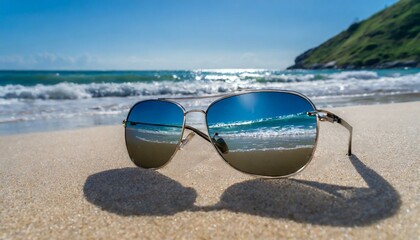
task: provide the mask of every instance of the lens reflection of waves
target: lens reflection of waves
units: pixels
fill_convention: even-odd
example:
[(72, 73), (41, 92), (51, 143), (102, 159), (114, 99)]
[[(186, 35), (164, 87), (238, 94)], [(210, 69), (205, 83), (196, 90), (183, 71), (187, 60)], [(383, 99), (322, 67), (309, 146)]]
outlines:
[(227, 123), (219, 123), (208, 126), (212, 131), (217, 132), (224, 132), (228, 131), (230, 132), (237, 131), (252, 130), (266, 128), (279, 127), (285, 127), (289, 126), (295, 128), (297, 126), (301, 126), (304, 128), (308, 128), (312, 127), (316, 125), (316, 121), (315, 121), (313, 116), (308, 116), (306, 112), (294, 114), (289, 115), (278, 116), (253, 120), (239, 121)]
[(178, 144), (180, 137), (182, 129), (181, 127), (154, 127), (148, 126), (148, 129), (140, 128), (136, 128), (136, 138), (143, 141), (150, 142), (159, 143)]
[(223, 138), (227, 142), (230, 152), (249, 151), (288, 150), (288, 149), (313, 148), (316, 136), (316, 121), (313, 116), (308, 116), (305, 111), (301, 113), (253, 120), (251, 121), (239, 121), (227, 123), (220, 123), (212, 125), (209, 127), (211, 134), (219, 133), (219, 137)]
[(253, 138), (257, 139), (274, 138), (279, 138), (284, 137), (282, 138), (297, 137), (311, 137), (315, 136), (316, 132), (315, 126), (311, 126), (308, 128), (304, 128), (304, 126), (288, 126), (286, 127), (278, 127), (266, 128), (254, 129), (251, 131), (220, 131), (220, 135), (227, 138), (231, 139), (242, 138)]
[(246, 151), (254, 150), (256, 151), (279, 150), (286, 150), (304, 148), (312, 148), (315, 143), (316, 133), (315, 129), (313, 134), (309, 136), (308, 135), (304, 136), (276, 137), (267, 138), (263, 139), (250, 136), (239, 138), (224, 138), (223, 134), (221, 136), (226, 142), (231, 152)]
[(312, 148), (315, 146), (313, 145), (297, 145), (293, 148), (278, 147), (270, 148), (259, 148), (241, 149), (237, 149), (229, 150), (229, 152), (252, 152), (263, 151), (261, 152), (268, 151), (278, 151), (287, 150), (304, 149)]
[(174, 140), (166, 139), (162, 141), (156, 139), (160, 139), (162, 138), (151, 136), (153, 135), (149, 135), (147, 136), (143, 136), (145, 137), (140, 136), (136, 136), (137, 139), (142, 141), (154, 143), (159, 143), (174, 144), (178, 144), (179, 140), (179, 139)]

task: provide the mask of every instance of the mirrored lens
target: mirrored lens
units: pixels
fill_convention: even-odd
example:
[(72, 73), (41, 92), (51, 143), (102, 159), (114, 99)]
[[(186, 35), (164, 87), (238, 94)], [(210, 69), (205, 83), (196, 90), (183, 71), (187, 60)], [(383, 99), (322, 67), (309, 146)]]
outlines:
[(152, 100), (138, 103), (131, 110), (127, 118), (126, 125), (125, 134), (127, 149), (130, 157), (136, 165), (145, 168), (157, 168), (162, 166), (169, 161), (176, 150), (181, 138), (184, 119), (184, 114), (182, 108), (173, 103), (164, 101)]
[(313, 105), (303, 97), (292, 93), (274, 92), (258, 92), (256, 93), (248, 93), (223, 99), (211, 105), (207, 112), (208, 131), (214, 145), (226, 162), (238, 170), (252, 174), (268, 176), (285, 176), (296, 172), (303, 168), (311, 159), (316, 142), (317, 124), (316, 116), (311, 116), (307, 113), (314, 111)]

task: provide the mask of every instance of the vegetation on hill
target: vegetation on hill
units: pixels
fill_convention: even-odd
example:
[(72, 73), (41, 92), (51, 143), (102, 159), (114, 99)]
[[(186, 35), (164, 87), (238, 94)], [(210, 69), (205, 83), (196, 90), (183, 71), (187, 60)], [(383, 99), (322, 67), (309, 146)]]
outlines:
[(377, 13), (366, 20), (354, 23), (346, 30), (317, 47), (309, 50), (299, 56), (295, 60), (295, 64), (288, 69), (305, 68), (311, 69), (324, 68), (342, 68), (347, 69), (356, 68), (383, 68), (406, 67), (420, 67), (420, 0), (400, 0), (399, 2)]

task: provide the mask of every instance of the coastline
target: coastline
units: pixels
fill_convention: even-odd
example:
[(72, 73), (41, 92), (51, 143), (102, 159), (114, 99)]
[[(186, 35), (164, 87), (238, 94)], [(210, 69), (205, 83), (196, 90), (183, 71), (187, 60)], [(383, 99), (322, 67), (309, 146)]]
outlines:
[[(330, 70), (291, 70), (243, 69), (219, 69), (203, 70), (155, 71), (122, 71), (118, 72), (106, 71), (102, 72), (86, 71), (23, 72), (19, 71), (11, 73), (0, 72), (0, 135), (6, 135), (12, 133), (40, 132), (106, 125), (120, 124), (132, 106), (138, 101), (155, 98), (200, 96), (236, 92), (242, 89), (268, 89), (291, 90), (301, 93), (310, 98), (318, 108), (385, 103), (416, 101), (420, 101), (420, 69), (394, 70), (376, 70), (352, 71)], [(208, 103), (191, 102), (195, 108), (206, 107)]]
[(420, 235), (419, 221), (420, 213), (419, 200), (419, 160), (420, 150), (416, 145), (420, 140), (420, 101), (403, 103), (357, 106), (329, 109), (352, 124), (354, 129), (353, 144), (354, 157), (348, 158), (346, 154), (348, 132), (337, 124), (323, 123), (320, 127), (320, 137), (314, 157), (306, 169), (293, 178), (276, 180), (260, 180), (236, 171), (228, 166), (217, 154), (211, 145), (196, 136), (180, 151), (165, 168), (158, 171), (138, 169), (130, 160), (124, 145), (123, 126), (105, 126), (68, 130), (0, 136), (0, 182), (0, 238), (102, 238), (112, 236), (116, 238), (228, 238), (254, 239), (305, 238), (410, 239)]

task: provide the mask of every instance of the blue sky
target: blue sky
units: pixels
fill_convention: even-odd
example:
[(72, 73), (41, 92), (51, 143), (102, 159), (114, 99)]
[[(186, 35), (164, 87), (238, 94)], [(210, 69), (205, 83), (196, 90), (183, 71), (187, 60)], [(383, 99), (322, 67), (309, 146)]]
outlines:
[(304, 51), (319, 44), (345, 29), (357, 19), (362, 20), (396, 2), (395, 0), (377, 0), (373, 1), (359, 0), (298, 0), (294, 1), (274, 0), (232, 0), (228, 1), (212, 0), (207, 1), (189, 0), (155, 0), (151, 1), (131, 0), (112, 1), (106, 0), (55, 0), (18, 0), (0, 0), (0, 69), (60, 69), (139, 70), (223, 68), (253, 68), (282, 69), (292, 64), (295, 57)]

